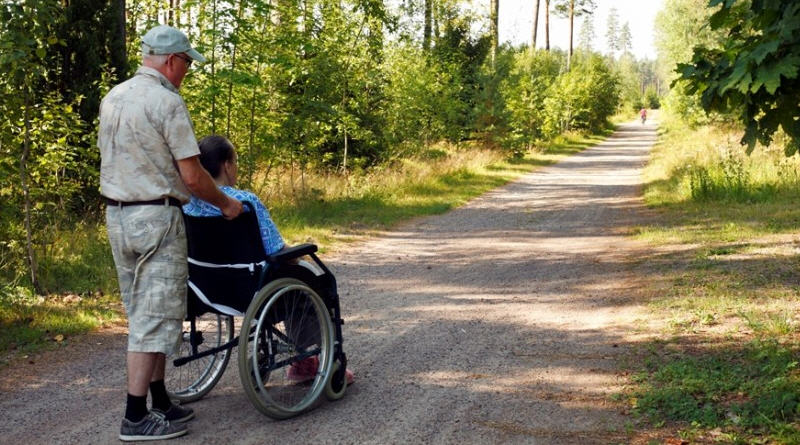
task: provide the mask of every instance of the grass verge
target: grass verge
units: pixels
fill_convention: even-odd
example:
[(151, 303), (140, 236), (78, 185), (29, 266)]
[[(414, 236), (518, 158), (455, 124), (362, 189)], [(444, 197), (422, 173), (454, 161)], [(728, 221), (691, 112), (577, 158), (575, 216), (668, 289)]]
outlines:
[[(503, 152), (471, 146), (435, 146), (420, 158), (402, 160), (380, 167), (348, 174), (301, 174), (290, 171), (271, 171), (269, 179), (261, 181), (256, 191), (270, 208), (276, 223), (289, 244), (312, 241), (325, 250), (413, 217), (443, 213), (481, 194), (542, 166), (553, 164), (562, 158), (578, 152), (604, 139), (611, 130), (595, 135), (571, 134), (559, 137), (542, 148), (530, 152), (521, 157), (509, 158)], [(96, 223), (74, 223), (65, 229), (54, 229), (52, 240), (40, 254), (42, 282), (48, 292), (47, 296), (32, 296), (25, 288), (8, 285), (0, 288), (0, 359), (59, 344), (64, 338), (124, 319), (119, 299), (114, 266), (103, 225)]]
[(638, 237), (650, 243), (655, 254), (642, 265), (643, 272), (653, 276), (649, 290), (652, 326), (657, 328), (658, 338), (640, 347), (630, 365), (636, 387), (627, 395), (634, 409), (653, 426), (671, 431), (690, 443), (800, 444), (800, 371), (797, 360), (800, 349), (800, 276), (800, 239), (796, 236), (800, 221), (800, 179), (800, 159), (784, 157), (779, 143), (770, 148), (758, 147), (750, 158), (743, 153), (735, 130), (717, 127), (689, 129), (673, 123), (668, 124), (646, 170), (645, 200), (657, 213), (657, 223), (638, 228)]

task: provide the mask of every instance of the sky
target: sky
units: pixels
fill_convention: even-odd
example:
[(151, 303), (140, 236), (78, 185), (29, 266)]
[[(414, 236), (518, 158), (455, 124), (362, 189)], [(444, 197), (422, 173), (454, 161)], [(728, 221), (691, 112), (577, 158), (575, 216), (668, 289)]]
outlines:
[[(638, 58), (655, 59), (656, 53), (653, 45), (654, 23), (655, 16), (663, 7), (664, 0), (595, 0), (597, 7), (594, 13), (595, 50), (603, 53), (607, 52), (606, 37), (606, 21), (611, 8), (616, 7), (620, 25), (628, 21), (633, 37), (633, 53)], [(499, 38), (501, 43), (508, 42), (515, 44), (530, 43), (532, 31), (534, 0), (499, 0)], [(551, 12), (550, 19), (550, 39), (551, 47), (568, 48), (569, 42), (569, 20), (557, 18)], [(537, 47), (544, 47), (544, 0), (540, 1), (539, 29), (537, 35)], [(583, 18), (575, 18), (574, 45), (576, 48)]]

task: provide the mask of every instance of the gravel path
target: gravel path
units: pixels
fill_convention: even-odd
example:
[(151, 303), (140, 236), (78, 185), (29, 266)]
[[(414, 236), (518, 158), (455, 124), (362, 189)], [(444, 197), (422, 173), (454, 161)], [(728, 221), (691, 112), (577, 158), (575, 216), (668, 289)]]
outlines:
[[(608, 397), (626, 382), (616, 371), (616, 360), (630, 344), (638, 310), (634, 297), (639, 283), (631, 265), (643, 247), (628, 238), (630, 226), (642, 220), (641, 168), (656, 137), (654, 125), (625, 124), (605, 142), (484, 195), (445, 215), (422, 218), (323, 258), (338, 276), (345, 320), (345, 348), (358, 380), (341, 402), (327, 403), (299, 418), (278, 422), (266, 418), (250, 406), (241, 388), (234, 359), (220, 384), (203, 400), (192, 405), (199, 415), (190, 425), (190, 434), (170, 443), (199, 444), (330, 443), (363, 444), (493, 443), (568, 444), (626, 442), (625, 423), (629, 420)], [(4, 369), (0, 378), (0, 439), (6, 444), (116, 444), (124, 402), (124, 331), (93, 333), (82, 340)]]

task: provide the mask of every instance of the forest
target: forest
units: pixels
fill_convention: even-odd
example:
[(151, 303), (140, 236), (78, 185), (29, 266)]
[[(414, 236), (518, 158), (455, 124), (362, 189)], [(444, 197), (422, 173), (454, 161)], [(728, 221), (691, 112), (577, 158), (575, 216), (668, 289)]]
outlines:
[[(0, 295), (72, 292), (53, 271), (71, 246), (63, 234), (103, 225), (98, 185), (99, 154), (95, 144), (99, 100), (110, 87), (132, 75), (140, 61), (140, 36), (155, 24), (170, 24), (183, 30), (209, 61), (193, 68), (181, 87), (198, 135), (221, 134), (230, 138), (240, 151), (242, 185), (269, 199), (277, 183), (289, 176), (292, 202), (313, 199), (321, 190), (305, 185), (309, 174), (322, 174), (354, 180), (404, 159), (429, 157), (439, 143), (460, 151), (480, 146), (513, 157), (538, 148), (562, 133), (599, 131), (616, 112), (631, 113), (643, 106), (658, 107), (659, 95), (667, 88), (653, 61), (636, 59), (631, 52), (632, 37), (627, 23), (620, 23), (614, 11), (607, 30), (597, 33), (592, 25), (593, 0), (537, 1), (537, 16), (544, 16), (545, 48), (535, 50), (536, 32), (530, 45), (499, 45), (497, 24), (498, 0), (475, 5), (452, 0), (406, 1), (396, 4), (374, 0), (127, 0), (4, 0), (0, 5), (0, 109), (5, 117), (0, 124)], [(582, 30), (568, 50), (550, 48), (549, 14), (582, 20)], [(610, 54), (600, 54), (591, 47), (598, 38), (607, 38)]]

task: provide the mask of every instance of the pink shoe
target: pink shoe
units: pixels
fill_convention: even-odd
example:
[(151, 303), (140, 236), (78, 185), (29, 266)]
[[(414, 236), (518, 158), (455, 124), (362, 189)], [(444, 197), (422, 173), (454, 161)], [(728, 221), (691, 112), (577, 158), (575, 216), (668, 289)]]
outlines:
[(353, 384), (355, 380), (353, 372), (350, 369), (346, 369), (345, 372), (347, 384), (349, 386)]
[(287, 379), (296, 383), (300, 383), (312, 380), (316, 377), (319, 364), (318, 357), (313, 356), (291, 364), (287, 371)]

